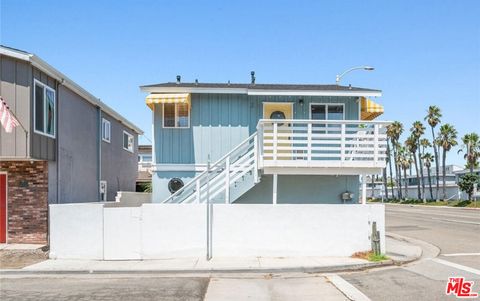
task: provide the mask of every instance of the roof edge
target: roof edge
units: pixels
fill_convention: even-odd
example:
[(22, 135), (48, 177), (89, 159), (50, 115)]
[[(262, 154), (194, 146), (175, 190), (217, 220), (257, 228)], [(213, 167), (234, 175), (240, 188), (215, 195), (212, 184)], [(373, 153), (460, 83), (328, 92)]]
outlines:
[(104, 111), (122, 123), (129, 128), (133, 130), (139, 135), (143, 135), (143, 130), (142, 130), (106, 104), (72, 80), (67, 76), (34, 54), (30, 53), (25, 53), (19, 50), (15, 50), (11, 48), (3, 46), (0, 46), (0, 54), (12, 57), (29, 62), (35, 67), (46, 73), (50, 76), (54, 78), (62, 84), (94, 105), (101, 108)]
[(350, 91), (346, 90), (325, 90), (305, 89), (301, 90), (283, 89), (285, 90), (277, 89), (270, 89), (238, 87), (184, 87), (180, 86), (176, 87), (163, 87), (141, 86), (140, 87), (141, 92), (154, 93), (200, 93), (223, 94), (236, 94), (259, 95), (265, 95), (304, 96), (350, 96), (355, 97), (359, 96), (372, 97), (378, 97), (382, 96), (382, 90), (366, 90), (362, 91), (354, 90)]

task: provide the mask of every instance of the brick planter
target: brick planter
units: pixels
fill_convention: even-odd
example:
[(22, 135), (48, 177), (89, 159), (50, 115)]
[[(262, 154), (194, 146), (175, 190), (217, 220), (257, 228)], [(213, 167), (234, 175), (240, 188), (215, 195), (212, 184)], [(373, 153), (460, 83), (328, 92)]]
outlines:
[(47, 244), (48, 222), (48, 163), (45, 161), (0, 161), (0, 171), (7, 173), (7, 243), (32, 243)]

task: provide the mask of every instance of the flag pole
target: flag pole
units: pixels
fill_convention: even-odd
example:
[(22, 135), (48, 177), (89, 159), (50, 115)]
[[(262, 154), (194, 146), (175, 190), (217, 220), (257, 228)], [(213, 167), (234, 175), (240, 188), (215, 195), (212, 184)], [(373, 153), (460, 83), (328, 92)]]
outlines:
[(28, 139), (29, 133), (25, 128), (18, 118), (16, 116), (9, 108), (8, 104), (4, 101), (3, 97), (0, 96), (0, 101), (4, 103), (7, 109), (13, 116), (23, 130), (25, 134), (25, 140), (26, 144), (25, 153), (25, 158), (28, 158)]

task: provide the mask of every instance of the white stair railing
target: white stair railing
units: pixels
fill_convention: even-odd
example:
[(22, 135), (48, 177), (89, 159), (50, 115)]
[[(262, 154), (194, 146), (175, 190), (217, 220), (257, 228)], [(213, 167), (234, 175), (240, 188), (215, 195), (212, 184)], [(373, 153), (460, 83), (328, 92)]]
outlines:
[(197, 176), (176, 192), (166, 199), (163, 203), (202, 203), (206, 202), (208, 196), (211, 200), (220, 197), (223, 193), (225, 203), (230, 203), (231, 188), (239, 181), (240, 181), (249, 173), (253, 174), (254, 183), (257, 183), (259, 178), (258, 169), (258, 145), (257, 134), (256, 132), (249, 137), (213, 164), (206, 170)]

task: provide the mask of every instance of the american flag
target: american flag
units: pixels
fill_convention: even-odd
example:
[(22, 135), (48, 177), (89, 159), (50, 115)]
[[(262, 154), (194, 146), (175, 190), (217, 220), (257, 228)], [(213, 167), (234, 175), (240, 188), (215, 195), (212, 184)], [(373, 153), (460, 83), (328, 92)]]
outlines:
[(4, 98), (0, 97), (0, 122), (7, 133), (11, 133), (15, 127), (19, 125), (18, 121), (10, 110), (7, 104), (3, 99)]

